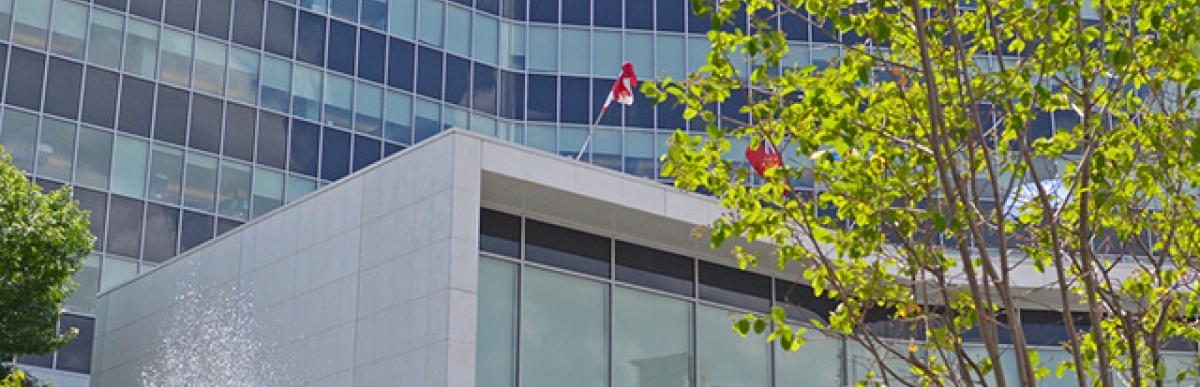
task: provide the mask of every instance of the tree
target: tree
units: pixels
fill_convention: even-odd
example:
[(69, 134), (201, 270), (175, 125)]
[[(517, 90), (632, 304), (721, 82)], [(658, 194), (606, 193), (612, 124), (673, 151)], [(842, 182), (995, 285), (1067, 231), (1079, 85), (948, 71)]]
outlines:
[(88, 228), (88, 213), (70, 198), (70, 191), (67, 187), (45, 194), (18, 169), (10, 164), (11, 156), (0, 150), (0, 359), (7, 360), (20, 355), (52, 352), (73, 338), (74, 332), (59, 334), (56, 325), (63, 301), (70, 295), (76, 285), (69, 277), (81, 267), (83, 258), (91, 251), (94, 238)]
[[(839, 304), (828, 316), (804, 323), (810, 330), (843, 336), (865, 348), (874, 359), (875, 382), (896, 385), (1035, 385), (1045, 378), (1072, 377), (1085, 385), (1165, 385), (1196, 371), (1168, 372), (1162, 352), (1169, 344), (1199, 340), (1197, 280), (1200, 251), (1200, 144), (1195, 117), (1200, 64), (1194, 51), (1200, 20), (1196, 0), (779, 0), (693, 1), (693, 10), (710, 16), (714, 26), (707, 63), (685, 79), (646, 83), (641, 90), (655, 101), (682, 104), (684, 118), (703, 123), (704, 131), (675, 132), (662, 170), (682, 189), (711, 191), (728, 211), (707, 228), (714, 249), (736, 239), (772, 242), (769, 253), (731, 247), (743, 266), (771, 262), (778, 267), (797, 266), (816, 294)], [(1066, 327), (1066, 360), (1051, 363), (1030, 345), (1021, 309), (1050, 310)], [(842, 54), (815, 66), (789, 63), (791, 48), (775, 21), (781, 18), (833, 39)], [(769, 332), (769, 339), (792, 351), (802, 345), (804, 328), (788, 322), (783, 308), (766, 315), (747, 315), (734, 330)], [(779, 146), (785, 162), (756, 177), (738, 155), (746, 147)], [(883, 312), (904, 329), (884, 333), (867, 322)], [(986, 352), (975, 356), (963, 346), (966, 335), (977, 335)], [(749, 16), (748, 31), (735, 28), (731, 18)], [(1035, 284), (1030, 269), (1053, 280)], [(1010, 350), (1016, 364), (999, 361)], [(1001, 345), (1001, 337), (1011, 337), (1011, 348)], [(1052, 116), (1060, 130), (1047, 130)]]

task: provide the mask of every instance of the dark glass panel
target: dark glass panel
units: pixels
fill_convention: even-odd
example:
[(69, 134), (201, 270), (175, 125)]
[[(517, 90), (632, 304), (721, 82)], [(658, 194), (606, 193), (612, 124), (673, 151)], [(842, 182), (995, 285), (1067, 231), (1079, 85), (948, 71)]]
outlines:
[(264, 46), (267, 51), (289, 58), (292, 57), (293, 49), (295, 12), (293, 8), (274, 3), (270, 3), (267, 13), (265, 40)]
[(478, 62), (474, 64), (474, 80), (472, 97), (474, 109), (492, 114), (496, 114), (497, 110), (496, 106), (497, 102), (497, 69)]
[(634, 126), (648, 128), (654, 127), (655, 110), (655, 106), (637, 87), (632, 92), (636, 101), (633, 105), (624, 107), (626, 126)]
[[(836, 42), (831, 33), (836, 33), (830, 20), (825, 20), (820, 27), (814, 26), (811, 27), (811, 37), (813, 42), (823, 42), (827, 43)], [(814, 22), (820, 19), (814, 18)]]
[(108, 252), (130, 257), (138, 257), (141, 238), (143, 207), (143, 202), (114, 195), (111, 198), (109, 220), (109, 230), (106, 247)]
[(666, 101), (655, 106), (657, 109), (657, 127), (662, 129), (673, 130), (679, 129), (681, 130), (686, 128), (686, 122), (683, 118), (683, 113), (685, 109), (684, 105), (671, 101)]
[(476, 8), (496, 16), (499, 12), (500, 4), (500, 0), (476, 0)]
[(129, 7), (129, 11), (133, 14), (154, 20), (160, 20), (162, 4), (162, 0), (131, 0)]
[(182, 231), (180, 239), (180, 248), (181, 252), (201, 244), (209, 240), (213, 237), (213, 217), (208, 215), (189, 211), (184, 211), (182, 217)]
[(355, 67), (355, 59), (357, 34), (357, 30), (354, 26), (335, 20), (331, 20), (329, 25), (328, 66), (329, 69), (349, 75), (354, 75)]
[[(733, 119), (743, 123), (748, 122), (748, 114), (740, 112), (740, 109), (747, 105), (747, 94), (746, 90), (733, 90), (728, 98), (720, 104), (720, 108), (721, 116)], [(722, 122), (723, 125), (730, 125), (726, 122)]]
[(172, 25), (189, 30), (194, 30), (196, 22), (197, 4), (198, 0), (167, 0), (165, 15), (165, 21)]
[(189, 115), (189, 94), (185, 91), (166, 86), (159, 85), (158, 96), (154, 129), (154, 138), (185, 146), (187, 137), (187, 122)]
[(217, 234), (220, 235), (225, 233), (236, 228), (243, 223), (238, 221), (222, 218), (218, 218), (218, 230)]
[(146, 216), (146, 236), (144, 240), (144, 261), (161, 262), (176, 255), (176, 244), (178, 239), (179, 209), (151, 203), (147, 205)]
[(234, 4), (232, 41), (256, 48), (261, 47), (264, 6), (263, 0), (235, 0)]
[(367, 0), (362, 3), (361, 10), (361, 23), (365, 25), (373, 27), (380, 30), (387, 30), (388, 9), (386, 0)]
[(152, 117), (152, 103), (154, 99), (154, 87), (153, 83), (128, 76), (122, 77), (120, 112), (119, 116), (118, 129), (124, 132), (131, 133), (146, 137), (150, 136)]
[(82, 65), (51, 57), (46, 82), (45, 112), (74, 119), (78, 116), (80, 97), (80, 91), (83, 70)]
[(359, 77), (374, 81), (380, 83), (384, 83), (385, 77), (385, 65), (387, 40), (385, 36), (381, 34), (362, 29), (360, 32), (358, 74)]
[(297, 120), (293, 120), (290, 142), (289, 158), (289, 170), (315, 177), (318, 169), (320, 134), (320, 128), (316, 125), (310, 123)]
[(654, 0), (625, 0), (625, 28), (652, 30), (654, 27)]
[(321, 178), (329, 180), (337, 180), (348, 174), (350, 165), (350, 134), (346, 132), (330, 128), (324, 128), (323, 133), (321, 156)]
[(413, 45), (410, 43), (396, 38), (392, 38), (389, 43), (390, 47), (388, 54), (388, 77), (387, 81), (389, 86), (411, 91), (413, 82), (413, 64), (414, 60)]
[(453, 1), (460, 4), (470, 7), (472, 6), (472, 0), (451, 0)]
[(527, 12), (527, 7), (526, 0), (503, 0), (501, 12), (502, 16), (510, 19), (521, 20), (526, 20)]
[(535, 21), (553, 23), (557, 23), (559, 16), (559, 0), (529, 0), (529, 15), (530, 21)]
[(388, 142), (384, 142), (384, 157), (386, 157), (406, 149), (406, 147), (402, 145)]
[(829, 314), (840, 302), (823, 297), (817, 297), (810, 286), (777, 279), (775, 283), (775, 298), (778, 305), (784, 308), (789, 319), (802, 322), (808, 322), (814, 319), (827, 320)]
[(331, 0), (332, 5), (331, 7), (332, 15), (354, 21), (356, 21), (358, 13), (358, 0)]
[(711, 13), (703, 15), (697, 15), (692, 7), (691, 1), (685, 2), (686, 12), (686, 17), (688, 25), (688, 32), (695, 33), (706, 33), (712, 29), (712, 23), (710, 18)]
[(77, 334), (72, 340), (61, 347), (58, 352), (57, 369), (81, 373), (90, 373), (94, 334), (94, 320), (90, 318), (68, 314), (62, 314), (59, 326), (59, 333), (66, 333), (73, 328), (77, 329)]
[[(597, 26), (614, 27), (618, 28), (622, 27), (622, 0), (593, 0), (593, 6), (594, 18), (593, 23)], [(653, 0), (635, 0), (638, 2), (649, 2), (652, 7)], [(654, 16), (651, 13), (650, 17)]]
[[(562, 22), (567, 24), (584, 25), (589, 25), (591, 21), (591, 7), (588, 0), (562, 0)], [(618, 2), (616, 10), (619, 17), (620, 11), (620, 7)], [(597, 2), (602, 2), (605, 0), (597, 0)]]
[(525, 237), (526, 243), (526, 260), (542, 263), (603, 277), (609, 277), (609, 260), (611, 253), (610, 239), (533, 220), (527, 220)]
[(459, 58), (453, 55), (447, 55), (446, 58), (445, 70), (448, 75), (445, 80), (444, 101), (467, 107), (470, 105), (471, 91), (470, 79), (471, 63), (467, 60)]
[(500, 114), (504, 117), (514, 119), (524, 119), (524, 106), (525, 92), (524, 75), (506, 71), (502, 71), (500, 81), (500, 96), (499, 105)]
[(623, 281), (687, 296), (691, 296), (693, 292), (694, 268), (694, 260), (690, 258), (617, 240), (615, 252), (616, 265), (615, 272), (617, 280)]
[(7, 77), (8, 81), (5, 95), (7, 103), (33, 110), (41, 110), (42, 88), (42, 82), (44, 78), (45, 62), (45, 55), (39, 54), (23, 49), (12, 49)]
[(53, 364), (53, 360), (54, 352), (49, 352), (51, 353), (36, 355), (24, 355), (17, 357), (16, 362), (20, 364), (48, 368), (52, 368)]
[(669, 31), (684, 32), (684, 24), (685, 0), (657, 0), (656, 21), (656, 29), (662, 31)]
[(222, 103), (216, 99), (197, 94), (193, 97), (189, 138), (189, 146), (215, 153), (219, 152), (221, 143), (221, 130), (223, 111)]
[[(610, 79), (593, 79), (592, 86), (592, 106), (597, 106), (598, 111), (602, 107), (613, 86), (614, 80)], [(621, 105), (617, 104), (616, 106), (610, 106), (610, 108), (599, 121), (600, 125), (617, 126), (621, 125)]]
[(771, 303), (771, 282), (769, 277), (737, 269), (703, 261), (699, 261), (699, 298), (757, 311), (768, 311)]
[(202, 0), (200, 6), (200, 10), (199, 31), (204, 34), (224, 39), (228, 38), (231, 12), (230, 0)]
[[(798, 16), (791, 13), (786, 12), (781, 15), (781, 28), (789, 40), (807, 41), (809, 38), (809, 24), (803, 19)], [(801, 15), (808, 15), (805, 13)]]
[(1038, 111), (1030, 128), (1029, 137), (1030, 144), (1031, 142), (1038, 138), (1049, 138), (1053, 136), (1054, 132), (1054, 126), (1052, 122), (1052, 113), (1044, 111)]
[(479, 250), (512, 257), (520, 257), (521, 231), (521, 221), (519, 217), (487, 209), (481, 207), (480, 214), (480, 223)]
[(540, 121), (555, 122), (557, 119), (557, 103), (558, 99), (557, 86), (557, 77), (552, 76), (534, 75), (529, 75), (529, 82), (528, 91), (530, 95), (539, 97), (528, 99), (527, 118), (532, 121)]
[(224, 136), (222, 154), (246, 161), (253, 161), (255, 126), (255, 109), (236, 104), (228, 103), (225, 121), (225, 132)]
[(591, 124), (591, 119), (589, 109), (590, 81), (586, 78), (565, 76), (561, 78), (561, 97), (562, 105), (560, 118), (562, 122), (585, 124)]
[(424, 95), (436, 99), (441, 99), (442, 83), (442, 52), (422, 47), (419, 49), (418, 64), (418, 71), (416, 91)]
[(301, 11), (298, 17), (296, 59), (318, 66), (324, 66), (326, 27), (326, 19), (322, 16), (307, 12)]
[(287, 124), (288, 120), (286, 117), (260, 110), (259, 117), (256, 161), (260, 164), (282, 169), (286, 167), (287, 135)]
[(96, 238), (94, 246), (96, 250), (101, 250), (104, 237), (105, 224), (107, 204), (107, 195), (103, 192), (95, 191), (79, 187), (73, 187), (73, 198), (78, 201), (81, 208), (89, 211), (89, 230)]
[(96, 4), (123, 11), (126, 9), (127, 0), (93, 0)]
[(372, 164), (380, 159), (381, 151), (381, 145), (380, 141), (366, 137), (355, 135), (353, 141), (353, 171), (357, 171)]

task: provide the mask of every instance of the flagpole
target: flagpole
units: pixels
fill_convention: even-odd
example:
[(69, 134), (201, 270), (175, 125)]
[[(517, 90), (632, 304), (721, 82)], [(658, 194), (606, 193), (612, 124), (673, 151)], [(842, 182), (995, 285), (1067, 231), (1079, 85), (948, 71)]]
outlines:
[(593, 123), (589, 128), (588, 135), (576, 157), (576, 160), (580, 160), (590, 143), (593, 137), (594, 130), (597, 125), (607, 111), (607, 107), (601, 109), (602, 110), (596, 119)]

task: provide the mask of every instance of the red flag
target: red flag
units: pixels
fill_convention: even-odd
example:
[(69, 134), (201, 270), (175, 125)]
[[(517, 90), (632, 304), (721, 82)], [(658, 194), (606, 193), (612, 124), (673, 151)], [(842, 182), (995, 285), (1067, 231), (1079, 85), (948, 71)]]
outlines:
[[(783, 167), (781, 156), (776, 146), (765, 138), (763, 138), (761, 143), (756, 150), (753, 148), (753, 144), (747, 146), (745, 153), (746, 158), (751, 165), (759, 175), (764, 177), (767, 170), (773, 167)], [(789, 189), (785, 190), (785, 196), (790, 190), (790, 184), (785, 181), (784, 183)]]
[(618, 78), (615, 82), (603, 106), (602, 110), (606, 111), (610, 104), (614, 101), (624, 105), (633, 105), (633, 96), (632, 91), (637, 85), (637, 78), (632, 63), (627, 61), (622, 64), (621, 72)]

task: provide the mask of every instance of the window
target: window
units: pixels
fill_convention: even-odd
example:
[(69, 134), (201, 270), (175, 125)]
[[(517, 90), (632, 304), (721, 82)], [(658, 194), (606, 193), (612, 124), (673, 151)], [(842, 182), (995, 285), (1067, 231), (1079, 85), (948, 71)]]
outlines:
[(112, 68), (117, 68), (120, 64), (124, 17), (99, 9), (94, 9), (90, 23), (90, 34), (88, 38), (88, 61), (95, 64)]
[(388, 16), (388, 32), (393, 34), (411, 39), (415, 36), (415, 30), (416, 0), (389, 0), (390, 6)]
[(654, 27), (654, 2), (646, 0), (624, 0), (625, 4), (625, 20), (626, 28), (652, 30)]
[(85, 259), (81, 268), (72, 276), (72, 280), (79, 284), (77, 290), (68, 298), (64, 304), (65, 309), (73, 312), (93, 314), (95, 313), (96, 296), (99, 289), (100, 269), (100, 255), (89, 254)]
[(260, 164), (271, 166), (280, 169), (285, 169), (286, 164), (287, 138), (287, 128), (288, 118), (263, 111), (259, 111), (258, 135), (256, 161)]
[(76, 167), (75, 178), (76, 184), (106, 190), (108, 186), (109, 176), (109, 167), (112, 156), (112, 135), (108, 132), (94, 129), (84, 126), (79, 132), (79, 144), (77, 156), (78, 163)]
[(559, 23), (559, 0), (530, 0), (529, 5), (529, 20), (532, 21), (552, 23)]
[(529, 29), (529, 44), (537, 49), (530, 51), (528, 57), (528, 69), (533, 70), (552, 72), (557, 71), (558, 67), (558, 32), (557, 28), (547, 27), (531, 26)]
[(165, 22), (187, 30), (193, 30), (195, 26), (197, 10), (197, 2), (200, 0), (167, 0), (165, 15)]
[(656, 0), (657, 9), (656, 16), (656, 28), (660, 31), (669, 31), (684, 32), (684, 13), (690, 13), (690, 10), (685, 10), (686, 0)]
[(379, 160), (381, 156), (382, 148), (380, 141), (363, 136), (355, 135), (353, 138), (353, 160), (352, 167), (353, 171), (358, 171), (370, 165)]
[(350, 128), (352, 120), (353, 82), (348, 78), (339, 76), (332, 74), (327, 74), (325, 80), (325, 100), (324, 123), (327, 125), (333, 125), (342, 128)]
[(284, 186), (284, 179), (281, 173), (261, 168), (255, 168), (253, 179), (253, 216), (257, 217), (267, 213), (283, 204)]
[(328, 0), (299, 0), (298, 3), (299, 7), (303, 9), (307, 9), (322, 13), (328, 13)]
[(366, 25), (377, 29), (386, 31), (387, 25), (387, 0), (363, 0), (361, 12), (361, 22)]
[[(606, 99), (615, 80), (611, 79), (592, 79), (592, 106), (602, 106)], [(612, 110), (603, 115), (603, 117), (599, 117), (599, 124), (610, 126), (621, 126), (621, 112), (625, 109), (621, 108), (613, 108)]]
[(162, 36), (162, 66), (159, 73), (159, 80), (183, 87), (189, 86), (189, 80), (191, 76), (193, 41), (192, 35), (165, 29)]
[(146, 235), (144, 239), (143, 254), (143, 259), (149, 262), (160, 263), (175, 256), (179, 233), (179, 222), (180, 218), (179, 209), (152, 203), (147, 205), (146, 214)]
[[(622, 134), (620, 130), (614, 129), (597, 129), (594, 134), (594, 138), (591, 146), (592, 158), (592, 162), (597, 165), (617, 171), (622, 171)], [(572, 147), (564, 150), (571, 152), (568, 156), (574, 155), (575, 149), (579, 149), (583, 146), (582, 142), (577, 146), (580, 148)]]
[(129, 10), (133, 14), (154, 20), (160, 20), (162, 4), (162, 0), (131, 0)]
[(651, 178), (657, 177), (655, 165), (653, 134), (648, 132), (636, 131), (627, 131), (624, 138), (625, 144), (624, 143), (625, 158), (624, 163), (625, 173)]
[(263, 107), (286, 113), (289, 111), (289, 103), (291, 75), (291, 63), (268, 56), (264, 56), (262, 64), (263, 66), (263, 77), (260, 100)]
[(471, 125), (470, 130), (472, 131), (490, 136), (496, 136), (496, 132), (497, 122), (495, 118), (478, 114), (472, 114), (471, 119)]
[[(622, 20), (622, 0), (593, 0), (594, 21), (594, 25), (599, 26), (622, 28)], [(647, 3), (653, 5), (653, 0), (641, 0), (636, 3)], [(653, 16), (652, 11), (646, 14)]]
[(80, 89), (82, 81), (82, 65), (51, 57), (48, 71), (49, 75), (46, 79), (46, 91), (44, 112), (74, 119), (78, 116), (80, 97)]
[[(562, 0), (562, 22), (566, 24), (585, 25), (589, 25), (591, 21), (591, 8), (589, 0)], [(616, 8), (618, 16), (620, 12), (619, 3)], [(603, 3), (603, 0), (598, 0), (597, 4)]]
[(148, 144), (144, 141), (125, 136), (117, 136), (115, 141), (111, 185), (111, 189), (113, 193), (139, 198), (143, 197), (145, 189), (147, 162)]
[(526, 259), (535, 262), (548, 264), (598, 276), (608, 277), (609, 271), (610, 239), (533, 220), (526, 220)]
[(562, 59), (563, 57), (562, 69), (563, 73), (580, 74), (586, 75), (590, 73), (590, 37), (587, 30), (564, 28), (562, 31)]
[(265, 39), (264, 48), (268, 51), (282, 56), (288, 58), (292, 57), (293, 48), (295, 12), (292, 8), (276, 3), (270, 3), (267, 12)]
[(474, 32), (472, 46), (473, 44), (473, 58), (477, 60), (485, 62), (494, 66), (498, 64), (498, 47), (499, 25), (497, 19), (486, 15), (476, 14), (473, 20), (473, 27)]
[[(691, 344), (692, 306), (687, 302), (622, 287), (615, 287), (613, 293), (613, 386), (691, 386), (692, 354)], [(646, 324), (646, 316), (654, 316), (656, 323)]]
[(542, 97), (529, 99), (527, 114), (529, 120), (553, 122), (557, 121), (557, 103), (558, 99), (557, 84), (557, 78), (553, 76), (529, 75), (529, 94)]
[(450, 55), (446, 55), (446, 73), (454, 76), (447, 76), (445, 80), (444, 100), (465, 107), (470, 106), (471, 91), (470, 80), (471, 65), (469, 61)]
[(300, 12), (298, 19), (296, 54), (296, 59), (318, 66), (324, 66), (324, 56), (326, 32), (326, 19), (321, 16), (306, 12)]
[(686, 79), (687, 69), (685, 62), (686, 55), (683, 38), (678, 36), (661, 34), (656, 38), (656, 50), (652, 51), (657, 55), (657, 61), (656, 66), (652, 68), (656, 71), (665, 71), (666, 75), (678, 80)]
[(502, 71), (500, 81), (500, 90), (499, 109), (502, 116), (512, 119), (524, 119), (525, 82), (524, 75), (517, 73)]
[(79, 60), (83, 60), (85, 37), (87, 26), (86, 22), (88, 14), (87, 7), (73, 2), (62, 0), (55, 0), (54, 21), (52, 27), (51, 51), (55, 53)]
[(228, 96), (235, 100), (249, 104), (255, 104), (257, 95), (259, 78), (258, 74), (259, 66), (259, 54), (236, 47), (231, 50), (229, 58), (229, 68), (227, 92)]
[(452, 106), (448, 106), (444, 109), (443, 126), (443, 130), (460, 129), (466, 130), (469, 126), (469, 120), (470, 114), (465, 109), (457, 108)]
[(222, 39), (228, 38), (229, 33), (231, 10), (230, 0), (202, 0), (200, 11), (199, 32)]
[(420, 18), (418, 39), (422, 42), (438, 47), (442, 47), (443, 31), (443, 23), (445, 3), (437, 0), (421, 0), (419, 10), (420, 14)]
[[(654, 64), (654, 35), (647, 33), (626, 33), (625, 55), (623, 57), (630, 61), (638, 71), (648, 74), (657, 74), (657, 68)], [(654, 104), (645, 104), (651, 106)]]
[[(809, 39), (809, 24), (799, 16), (790, 12), (783, 12), (780, 17), (781, 29), (789, 40), (806, 41)], [(803, 10), (799, 10), (799, 12), (806, 12)], [(800, 14), (807, 16), (807, 13)]]
[(501, 11), (502, 16), (506, 18), (518, 20), (526, 20), (526, 1), (503, 0), (503, 3)]
[(50, 12), (51, 0), (26, 0), (14, 2), (15, 6), (13, 18), (12, 40), (17, 43), (42, 49), (46, 48), (48, 26), (50, 21)]
[(771, 283), (769, 278), (761, 275), (706, 262), (699, 261), (699, 297), (709, 300), (762, 312), (770, 308)]
[(331, 13), (335, 16), (353, 21), (357, 21), (358, 11), (358, 0), (331, 0)]
[(14, 48), (11, 52), (11, 57), (7, 76), (9, 80), (5, 94), (5, 102), (33, 110), (41, 110), (42, 86), (45, 62), (44, 55), (21, 49)]
[(476, 110), (493, 114), (497, 114), (497, 70), (494, 68), (481, 63), (475, 63), (473, 74), (474, 78), (472, 98), (472, 105)]
[(350, 137), (349, 133), (330, 128), (324, 128), (322, 132), (321, 163), (321, 178), (328, 180), (337, 180), (349, 173), (350, 165)]
[(423, 99), (417, 99), (415, 108), (414, 143), (419, 142), (435, 135), (441, 130), (440, 124), (441, 120), (441, 106), (434, 102), (430, 102)]
[(225, 127), (225, 133), (223, 141), (222, 154), (246, 161), (253, 160), (256, 114), (253, 108), (227, 102), (226, 108)]
[(146, 137), (150, 136), (152, 117), (152, 109), (148, 108), (154, 100), (154, 87), (152, 83), (124, 75), (122, 82), (120, 112), (118, 127), (121, 131)]
[(180, 251), (186, 251), (207, 241), (213, 237), (213, 219), (211, 216), (185, 210), (182, 215), (181, 224), (180, 247)]
[(225, 160), (221, 160), (221, 165), (217, 212), (221, 215), (239, 219), (248, 219), (250, 204), (250, 190), (251, 174), (250, 167), (244, 164)]
[[(89, 211), (89, 230), (97, 238), (94, 242), (94, 248), (98, 253), (102, 248), (104, 240), (105, 221), (107, 217), (107, 195), (106, 193), (78, 187), (73, 188), (73, 198), (80, 203), (80, 209), (85, 209)], [(81, 139), (81, 147), (84, 143)]]
[(188, 152), (186, 156), (186, 178), (183, 196), (184, 205), (191, 208), (209, 211), (214, 211), (217, 173), (217, 159), (209, 156), (194, 152)]
[(57, 360), (57, 369), (83, 373), (90, 373), (92, 350), (92, 344), (94, 336), (94, 319), (68, 314), (64, 314), (60, 316), (59, 332), (64, 333), (68, 332), (73, 328), (77, 330), (77, 334), (74, 339), (59, 348)]
[(107, 238), (107, 252), (133, 257), (138, 257), (140, 247), (143, 212), (143, 203), (139, 200), (125, 198), (114, 195), (111, 199), (109, 218), (109, 230)]
[(750, 338), (743, 338), (730, 328), (736, 313), (699, 304), (696, 308), (697, 366), (698, 384), (706, 386), (771, 386), (769, 343), (760, 337)]
[(481, 257), (479, 263), (477, 311), (478, 315), (476, 353), (489, 355), (476, 358), (476, 375), (477, 387), (515, 387), (516, 377), (517, 297), (517, 266), (503, 261)]
[(108, 255), (103, 261), (103, 269), (101, 273), (101, 290), (107, 290), (132, 278), (137, 274), (138, 264), (135, 260), (131, 260), (112, 255)]
[(520, 257), (521, 233), (521, 218), (512, 215), (483, 208), (480, 211), (480, 223), (479, 250), (512, 257)]
[(217, 218), (217, 234), (221, 235), (241, 225), (243, 223), (238, 221), (221, 218)]
[(434, 50), (421, 47), (419, 51), (418, 62), (418, 73), (416, 89), (420, 93), (431, 98), (437, 99), (441, 99), (442, 79), (442, 53)]
[(196, 40), (196, 67), (193, 82), (196, 89), (218, 96), (223, 95), (226, 63), (226, 44), (203, 38)]
[(322, 74), (317, 70), (311, 69), (305, 66), (295, 66), (293, 76), (293, 89), (292, 106), (294, 114), (306, 118), (313, 120), (319, 120), (321, 109), (321, 90)]
[(414, 53), (412, 44), (399, 39), (392, 38), (389, 42), (388, 77), (387, 81), (390, 86), (406, 90), (412, 90), (413, 78), (413, 73)]
[(698, 71), (699, 68), (707, 63), (706, 55), (707, 55), (710, 49), (710, 42), (704, 38), (699, 38), (691, 37), (687, 39), (687, 64), (689, 71)]
[(385, 79), (385, 66), (387, 39), (384, 35), (372, 32), (362, 28), (360, 32), (358, 74), (359, 77), (374, 81), (380, 83), (384, 83)]
[(221, 101), (197, 94), (193, 97), (191, 113), (191, 123), (189, 133), (189, 146), (215, 153), (219, 152), (221, 143), (221, 127), (223, 120), (223, 106)]
[(475, 5), (476, 8), (488, 13), (495, 15), (499, 13), (500, 4), (500, 0), (476, 0)]
[(166, 86), (159, 85), (158, 98), (154, 128), (154, 138), (180, 145), (185, 145), (187, 137), (187, 122), (189, 115), (189, 94), (185, 91)]
[(183, 152), (177, 148), (160, 145), (155, 145), (152, 151), (148, 192), (148, 199), (174, 204), (179, 203), (182, 186)]
[(384, 137), (389, 140), (404, 143), (411, 143), (412, 135), (412, 129), (411, 125), (412, 115), (412, 99), (409, 95), (392, 91), (387, 91), (385, 99), (385, 118)]
[(69, 182), (71, 178), (71, 168), (74, 155), (75, 135), (76, 129), (73, 123), (52, 119), (44, 119), (42, 125), (41, 133), (37, 148), (37, 163), (36, 170), (38, 175), (55, 179), (64, 182)]
[(465, 57), (470, 56), (471, 32), (471, 12), (461, 7), (453, 6), (448, 6), (446, 13), (446, 33), (445, 44), (447, 51)]
[(500, 45), (499, 50), (501, 57), (501, 62), (503, 66), (511, 69), (524, 69), (526, 61), (525, 29), (524, 25), (514, 23), (502, 22), (500, 26)]
[(349, 75), (354, 75), (356, 50), (357, 30), (354, 26), (331, 19), (329, 27), (329, 36), (328, 55), (327, 60), (329, 69)]
[(595, 76), (614, 77), (619, 74), (620, 68), (618, 64), (612, 62), (612, 58), (622, 58), (621, 34), (618, 32), (596, 31), (593, 35), (593, 62), (592, 72)]
[(364, 83), (358, 83), (356, 91), (355, 124), (355, 129), (360, 132), (378, 136), (382, 136), (382, 117), (383, 93), (380, 88)]
[[(557, 137), (557, 146), (555, 146), (554, 139), (554, 134), (547, 135), (547, 150), (552, 152), (556, 151), (565, 157), (575, 157), (582, 148), (587, 136), (588, 132), (587, 128), (576, 126), (564, 126), (559, 129)], [(590, 147), (590, 151), (596, 151), (594, 140)], [(553, 127), (547, 126), (548, 132), (552, 131)]]
[(248, 46), (258, 48), (261, 46), (264, 8), (263, 0), (234, 0), (233, 24), (232, 29), (232, 41)]
[(565, 76), (561, 78), (561, 95), (560, 99), (562, 103), (560, 121), (565, 122), (584, 124), (591, 124), (591, 119), (589, 108), (590, 83), (587, 78), (567, 77)]
[(293, 120), (290, 142), (289, 161), (289, 170), (315, 177), (318, 171), (318, 157), (320, 150), (319, 146), (320, 142), (320, 129), (318, 126), (302, 121)]
[(152, 79), (156, 76), (159, 27), (152, 24), (130, 19), (128, 25), (125, 56), (123, 69), (146, 78)]
[(290, 175), (287, 177), (286, 190), (286, 195), (285, 200), (289, 203), (297, 200), (316, 190), (317, 186), (315, 181), (296, 176)]
[(12, 14), (13, 0), (0, 0), (0, 39), (6, 40), (10, 38), (10, 32), (9, 28), (11, 24)]
[[(606, 386), (608, 380), (607, 287), (599, 283), (538, 269), (526, 269), (524, 275), (520, 312), (521, 347), (520, 372), (523, 384), (534, 386)], [(726, 323), (725, 330), (728, 335), (736, 337)]]

